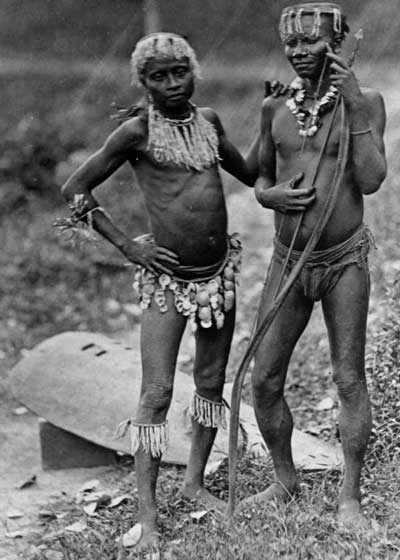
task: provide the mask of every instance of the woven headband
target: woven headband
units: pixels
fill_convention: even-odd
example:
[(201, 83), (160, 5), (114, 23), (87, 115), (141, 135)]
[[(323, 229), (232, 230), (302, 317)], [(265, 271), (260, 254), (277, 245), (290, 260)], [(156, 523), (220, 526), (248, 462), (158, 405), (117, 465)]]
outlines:
[(282, 42), (284, 42), (292, 35), (296, 33), (304, 33), (302, 22), (302, 16), (307, 15), (312, 15), (314, 19), (313, 27), (311, 33), (312, 36), (318, 36), (321, 25), (321, 16), (328, 15), (333, 15), (333, 30), (337, 38), (342, 39), (344, 35), (348, 30), (348, 27), (344, 20), (341, 8), (338, 4), (327, 2), (322, 2), (318, 3), (303, 3), (288, 7), (283, 10), (280, 21), (279, 30)]

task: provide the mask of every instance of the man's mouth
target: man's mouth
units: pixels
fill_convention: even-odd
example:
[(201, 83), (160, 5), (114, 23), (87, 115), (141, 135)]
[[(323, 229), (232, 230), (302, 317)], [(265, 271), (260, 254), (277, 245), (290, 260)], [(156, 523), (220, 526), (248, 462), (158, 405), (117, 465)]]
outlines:
[(175, 93), (168, 96), (168, 100), (174, 101), (175, 100), (179, 100), (185, 98), (185, 95), (182, 93)]
[(307, 67), (309, 66), (314, 62), (310, 59), (304, 59), (300, 60), (293, 60), (293, 65), (297, 67)]

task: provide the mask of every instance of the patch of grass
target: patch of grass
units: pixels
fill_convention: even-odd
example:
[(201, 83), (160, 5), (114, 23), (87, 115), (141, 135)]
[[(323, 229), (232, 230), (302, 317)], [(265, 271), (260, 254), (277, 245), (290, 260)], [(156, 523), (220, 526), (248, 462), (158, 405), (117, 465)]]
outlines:
[[(365, 513), (372, 521), (370, 530), (355, 534), (341, 528), (336, 521), (338, 493), (342, 477), (342, 472), (300, 472), (301, 494), (287, 504), (272, 503), (268, 506), (248, 507), (236, 515), (233, 523), (229, 523), (223, 515), (208, 513), (198, 523), (190, 517), (190, 512), (203, 509), (196, 501), (183, 500), (178, 494), (184, 472), (182, 468), (164, 466), (161, 470), (158, 487), (158, 502), (165, 559), (184, 560), (191, 558), (202, 560), (250, 560), (254, 558), (285, 559), (395, 559), (400, 555), (400, 540), (397, 529), (400, 510), (399, 461), (400, 457), (400, 437), (397, 425), (400, 380), (398, 376), (398, 348), (399, 328), (397, 323), (400, 289), (398, 278), (393, 284), (383, 305), (381, 321), (372, 334), (368, 349), (367, 365), (376, 430), (368, 453), (362, 481), (362, 505)], [(115, 481), (113, 494), (130, 494), (131, 500), (115, 509), (99, 508), (97, 517), (86, 517), (81, 507), (73, 500), (63, 500), (54, 505), (56, 513), (61, 514), (62, 519), (50, 523), (34, 543), (34, 550), (28, 560), (44, 560), (46, 550), (59, 550), (69, 559), (87, 558), (123, 560), (129, 558), (129, 550), (125, 550), (115, 541), (137, 521), (137, 497), (131, 459), (127, 459)], [(239, 501), (264, 489), (274, 480), (270, 461), (242, 457), (239, 463), (237, 483), (237, 496)], [(227, 467), (225, 462), (219, 470), (208, 477), (206, 485), (214, 495), (226, 501), (228, 496)], [(73, 534), (63, 531), (64, 527), (77, 520), (87, 520), (88, 528), (83, 533)], [(312, 376), (312, 386), (317, 396), (321, 396), (316, 377)], [(309, 415), (297, 411), (305, 424), (311, 419), (311, 405)], [(298, 381), (301, 377), (299, 372), (293, 372), (293, 380)], [(288, 389), (293, 400), (296, 394)]]
[[(162, 469), (159, 481), (158, 498), (165, 559), (184, 560), (195, 558), (202, 560), (250, 560), (257, 558), (311, 559), (315, 560), (359, 558), (394, 559), (400, 550), (400, 543), (397, 531), (397, 516), (399, 512), (399, 488), (394, 482), (398, 474), (397, 457), (383, 462), (379, 477), (370, 472), (365, 476), (363, 505), (366, 513), (376, 519), (373, 530), (356, 535), (340, 528), (336, 521), (337, 493), (341, 478), (340, 473), (300, 473), (301, 493), (299, 497), (287, 504), (273, 504), (255, 509), (247, 508), (236, 514), (232, 524), (221, 514), (208, 513), (197, 523), (189, 514), (202, 508), (194, 501), (185, 500), (177, 496), (183, 477), (183, 469), (173, 467)], [(73, 560), (80, 558), (113, 559), (122, 560), (128, 558), (130, 552), (121, 548), (115, 540), (135, 523), (137, 512), (137, 499), (134, 491), (131, 501), (113, 510), (99, 509), (97, 517), (87, 518), (88, 529), (80, 534), (66, 533), (50, 538), (67, 525), (85, 518), (81, 508), (73, 502), (55, 504), (55, 511), (66, 516), (61, 521), (48, 524), (45, 539), (36, 541), (35, 546), (46, 543), (44, 550), (62, 550), (64, 557)], [(273, 479), (269, 464), (243, 458), (239, 465), (238, 494), (243, 497), (261, 490)], [(227, 497), (227, 465), (209, 477), (207, 483), (210, 490), (222, 499)], [(119, 484), (118, 492), (132, 492), (133, 475), (127, 470)], [(42, 560), (46, 557), (38, 551), (29, 556), (29, 560)]]

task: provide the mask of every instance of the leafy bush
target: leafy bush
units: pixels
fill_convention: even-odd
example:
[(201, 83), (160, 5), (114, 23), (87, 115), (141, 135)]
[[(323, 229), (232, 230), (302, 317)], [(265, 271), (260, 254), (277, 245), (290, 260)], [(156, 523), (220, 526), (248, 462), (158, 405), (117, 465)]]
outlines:
[(55, 171), (58, 163), (66, 157), (66, 150), (60, 140), (57, 130), (47, 123), (31, 116), (23, 118), (16, 128), (11, 129), (0, 144), (0, 182), (15, 181), (25, 189), (42, 193), (55, 190)]

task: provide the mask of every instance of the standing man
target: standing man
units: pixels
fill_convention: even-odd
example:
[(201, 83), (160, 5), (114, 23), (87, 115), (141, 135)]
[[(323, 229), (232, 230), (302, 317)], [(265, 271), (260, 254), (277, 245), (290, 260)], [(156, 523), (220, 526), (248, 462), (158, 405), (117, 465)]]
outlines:
[[(373, 90), (360, 88), (352, 70), (339, 53), (348, 26), (339, 6), (328, 2), (298, 4), (284, 10), (281, 17), (280, 32), (287, 58), (297, 74), (288, 97), (266, 98), (262, 110), (260, 157), (260, 175), (255, 186), (255, 194), (260, 204), (275, 211), (276, 234), (273, 254), (260, 306), (260, 321), (270, 307), (281, 284), (300, 257), (329, 194), (336, 165), (340, 133), (340, 116), (336, 115), (330, 135), (328, 131), (337, 96), (342, 96), (350, 127), (350, 147), (348, 160), (334, 210), (321, 236), (315, 251), (311, 255), (257, 352), (252, 381), (256, 416), (260, 430), (271, 454), (276, 474), (276, 483), (249, 500), (256, 502), (295, 495), (299, 487), (291, 453), (292, 416), (284, 397), (284, 388), (288, 365), (294, 348), (309, 320), (315, 301), (321, 301), (329, 338), (334, 381), (337, 387), (341, 406), (339, 424), (345, 463), (345, 473), (339, 499), (339, 520), (346, 525), (363, 526), (365, 522), (360, 509), (360, 475), (371, 426), (371, 416), (364, 369), (365, 336), (369, 296), (368, 254), (371, 242), (368, 230), (363, 224), (363, 196), (376, 193), (385, 177), (386, 165), (383, 141), (385, 110), (381, 95)], [(324, 153), (315, 186), (310, 185), (322, 149)], [(294, 235), (295, 240), (286, 271), (282, 270)], [(295, 235), (300, 213), (305, 213), (299, 229)], [(324, 150), (323, 144), (328, 133), (329, 138)]]
[[(190, 102), (199, 68), (194, 51), (182, 37), (168, 33), (156, 33), (145, 37), (138, 42), (132, 56), (132, 80), (145, 88), (147, 103), (123, 123), (106, 141), (102, 148), (77, 170), (62, 188), (72, 210), (72, 224), (85, 220), (121, 251), (125, 258), (140, 266), (134, 282), (140, 294), (143, 311), (141, 330), (141, 349), (143, 372), (140, 400), (136, 416), (121, 423), (122, 434), (129, 430), (135, 459), (139, 502), (138, 549), (159, 549), (155, 493), (160, 461), (168, 441), (167, 413), (171, 402), (177, 354), (185, 326), (188, 319), (196, 338), (196, 353), (194, 367), (195, 392), (192, 405), (193, 426), (191, 451), (182, 491), (185, 496), (198, 499), (210, 507), (219, 507), (222, 503), (205, 490), (203, 484), (204, 470), (219, 426), (225, 425), (225, 407), (222, 394), (235, 317), (235, 280), (240, 265), (240, 243), (236, 236), (227, 236), (227, 214), (218, 165), (250, 186), (257, 177), (257, 139), (250, 151), (247, 165), (237, 150), (227, 139), (218, 116), (212, 109), (197, 107)], [(132, 165), (143, 193), (153, 232), (132, 240), (114, 224), (93, 197), (92, 191), (127, 161)]]

